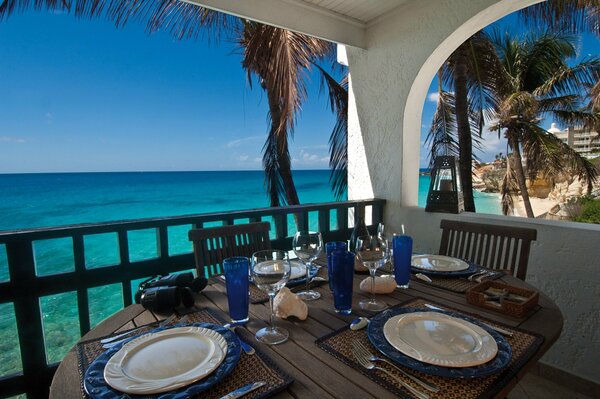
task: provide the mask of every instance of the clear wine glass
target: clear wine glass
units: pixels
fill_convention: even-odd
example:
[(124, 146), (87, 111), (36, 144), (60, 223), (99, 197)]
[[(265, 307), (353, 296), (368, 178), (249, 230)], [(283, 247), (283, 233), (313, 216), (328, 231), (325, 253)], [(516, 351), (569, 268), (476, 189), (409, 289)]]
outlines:
[(323, 242), (321, 234), (319, 232), (299, 231), (294, 236), (292, 246), (294, 252), (306, 267), (306, 287), (304, 291), (297, 293), (298, 297), (306, 301), (315, 300), (321, 297), (319, 292), (309, 289), (310, 280), (313, 269), (312, 261), (316, 259), (319, 256), (323, 249)]
[(359, 307), (365, 310), (374, 311), (379, 311), (384, 309), (388, 306), (383, 302), (376, 299), (374, 294), (375, 276), (376, 270), (384, 265), (388, 257), (388, 248), (387, 241), (382, 236), (362, 236), (357, 239), (356, 248), (356, 252), (360, 259), (366, 267), (368, 267), (371, 277), (371, 298), (359, 301)]
[(257, 331), (255, 336), (258, 341), (268, 344), (278, 344), (286, 341), (289, 337), (289, 333), (286, 329), (275, 326), (273, 300), (278, 291), (284, 287), (290, 276), (291, 268), (287, 252), (278, 250), (265, 250), (256, 252), (252, 256), (251, 277), (256, 286), (267, 293), (269, 297), (270, 307), (270, 325)]

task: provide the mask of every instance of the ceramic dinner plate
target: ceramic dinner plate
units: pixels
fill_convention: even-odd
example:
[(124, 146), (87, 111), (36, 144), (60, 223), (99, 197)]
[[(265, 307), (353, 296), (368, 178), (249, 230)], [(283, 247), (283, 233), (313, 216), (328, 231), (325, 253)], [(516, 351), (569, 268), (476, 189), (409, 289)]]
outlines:
[(411, 263), (413, 268), (415, 268), (426, 271), (441, 272), (454, 272), (466, 270), (469, 268), (469, 264), (462, 260), (456, 258), (440, 255), (413, 255)]
[(473, 367), (487, 362), (495, 357), (498, 351), (498, 347), (493, 337), (486, 331), (480, 327), (468, 321), (445, 314), (434, 312), (416, 312), (397, 315), (391, 318), (384, 324), (383, 331), (386, 339), (393, 347), (406, 355), (425, 363), (446, 367)]
[(113, 356), (108, 361), (104, 370), (104, 379), (113, 388), (126, 393), (135, 394), (154, 394), (174, 390), (202, 379), (213, 372), (221, 363), (227, 353), (227, 342), (222, 335), (211, 329), (195, 326), (184, 326), (142, 335), (128, 342)]

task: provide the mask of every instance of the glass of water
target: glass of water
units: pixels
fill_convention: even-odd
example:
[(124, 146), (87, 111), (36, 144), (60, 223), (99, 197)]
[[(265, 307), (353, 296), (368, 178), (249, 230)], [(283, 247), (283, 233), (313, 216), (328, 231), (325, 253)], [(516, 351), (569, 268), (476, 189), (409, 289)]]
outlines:
[(261, 342), (272, 345), (284, 342), (288, 339), (289, 335), (288, 330), (275, 326), (274, 320), (274, 313), (273, 300), (278, 291), (284, 287), (290, 276), (291, 269), (287, 252), (278, 250), (265, 250), (256, 252), (252, 255), (251, 264), (251, 276), (254, 283), (258, 288), (264, 291), (268, 294), (270, 303), (270, 325), (257, 331), (256, 335), (256, 339)]

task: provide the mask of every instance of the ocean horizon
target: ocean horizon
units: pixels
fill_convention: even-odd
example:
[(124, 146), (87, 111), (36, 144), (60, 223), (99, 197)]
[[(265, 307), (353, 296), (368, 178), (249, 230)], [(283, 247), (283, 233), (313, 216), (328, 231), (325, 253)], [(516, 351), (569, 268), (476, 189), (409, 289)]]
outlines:
[[(0, 174), (0, 191), (4, 195), (0, 204), (0, 231), (159, 217), (177, 216), (268, 207), (270, 202), (264, 188), (264, 171), (224, 171), (92, 172), (36, 173), (20, 173)], [(77, 294), (73, 292), (40, 298), (48, 362), (60, 361), (78, 338)], [(13, 303), (0, 304), (0, 375), (21, 371), (21, 365)], [(74, 270), (71, 243), (64, 239), (36, 242), (34, 246), (37, 275), (55, 274)], [(329, 170), (294, 170), (294, 178), (301, 203), (335, 202), (329, 183)], [(88, 289), (91, 323), (92, 327), (123, 307), (120, 283)], [(115, 239), (99, 236), (92, 238), (93, 244), (85, 255), (86, 267), (97, 267), (118, 262), (118, 253), (115, 249)], [(130, 246), (132, 260), (148, 258), (152, 253), (149, 249), (156, 243), (153, 233), (137, 237)], [(481, 213), (500, 213), (499, 195), (476, 192), (476, 206)], [(187, 238), (187, 227), (182, 226), (169, 249), (175, 253), (192, 252), (192, 247)], [(419, 206), (424, 207), (429, 184), (429, 175), (419, 175)], [(0, 244), (0, 282), (9, 279), (5, 249)], [(139, 281), (131, 283), (134, 292)], [(316, 220), (310, 228), (317, 229)]]

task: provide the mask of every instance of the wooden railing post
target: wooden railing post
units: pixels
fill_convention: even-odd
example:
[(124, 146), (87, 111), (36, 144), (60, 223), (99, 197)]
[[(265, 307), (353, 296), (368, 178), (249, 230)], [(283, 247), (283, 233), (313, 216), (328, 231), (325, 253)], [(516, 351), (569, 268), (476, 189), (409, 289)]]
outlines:
[(72, 239), (73, 239), (74, 262), (76, 278), (79, 282), (77, 292), (78, 310), (80, 330), (82, 336), (90, 330), (90, 325), (89, 302), (88, 291), (84, 284), (86, 268), (85, 263), (85, 252), (83, 235), (79, 234), (75, 234)]
[(48, 387), (44, 371), (47, 367), (42, 320), (39, 297), (31, 294), (32, 290), (31, 283), (35, 284), (36, 276), (32, 241), (20, 241), (16, 242), (7, 242), (6, 247), (10, 279), (15, 291), (14, 307), (20, 347), (21, 356), (26, 385), (37, 398), (48, 394)]

